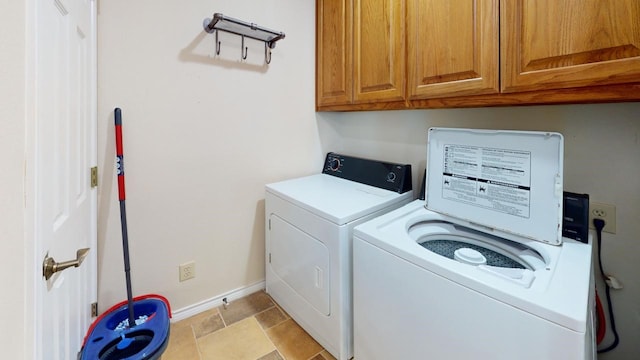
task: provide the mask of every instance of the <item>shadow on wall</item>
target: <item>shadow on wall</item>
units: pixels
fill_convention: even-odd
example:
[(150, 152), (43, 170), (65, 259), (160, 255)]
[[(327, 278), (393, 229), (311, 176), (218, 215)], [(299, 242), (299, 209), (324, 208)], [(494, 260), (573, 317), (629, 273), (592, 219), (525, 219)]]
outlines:
[[(251, 238), (250, 252), (248, 259), (264, 258), (265, 254), (265, 200), (261, 199), (256, 203), (256, 207)], [(264, 279), (265, 275), (264, 271), (265, 267), (262, 265), (262, 272), (260, 275), (259, 279)], [(245, 283), (254, 283), (258, 279), (245, 279)], [(251, 273), (250, 269), (251, 265), (247, 263), (247, 274)]]
[[(182, 62), (191, 62), (203, 64), (220, 66), (229, 69), (235, 69), (247, 71), (252, 71), (260, 73), (266, 73), (268, 69), (264, 56), (264, 52), (256, 49), (264, 49), (264, 44), (258, 41), (245, 38), (245, 51), (247, 51), (247, 59), (241, 60), (242, 53), (240, 36), (231, 36), (222, 32), (219, 33), (220, 50), (220, 54), (216, 54), (215, 35), (207, 33), (203, 30), (184, 48), (178, 53), (178, 60)], [(237, 57), (232, 56), (235, 50)]]
[(427, 134), (429, 127), (445, 127), (514, 130), (545, 131), (556, 131), (561, 133), (566, 129), (564, 120), (571, 116), (565, 113), (570, 110), (565, 106), (539, 106), (533, 107), (485, 108), (421, 110), (410, 110), (346, 113), (319, 113), (318, 117), (320, 134), (323, 144), (327, 142), (338, 143), (342, 149), (362, 152), (364, 145), (368, 153), (382, 155), (395, 153), (396, 161), (402, 162), (402, 154), (413, 155), (413, 152), (406, 150), (416, 146), (426, 151)]
[(426, 164), (425, 148), (428, 126), (424, 118), (424, 111), (403, 110), (399, 111), (364, 112), (358, 113), (317, 113), (318, 131), (323, 153), (333, 151), (353, 156), (397, 163), (412, 164), (412, 180), (415, 195), (417, 196)]
[[(414, 184), (419, 184), (425, 166), (427, 135), (429, 127), (445, 127), (559, 132), (565, 136), (565, 158), (572, 163), (565, 168), (565, 179), (567, 187), (578, 192), (595, 192), (596, 197), (601, 190), (597, 185), (586, 181), (583, 173), (592, 171), (586, 159), (592, 159), (596, 154), (588, 144), (595, 141), (611, 143), (610, 149), (630, 140), (621, 141), (619, 136), (629, 133), (622, 129), (635, 126), (629, 122), (633, 117), (633, 105), (607, 104), (594, 104), (590, 105), (560, 105), (450, 109), (385, 111), (340, 113), (336, 112), (325, 112), (317, 114), (319, 134), (324, 150), (330, 151), (337, 147), (341, 153), (396, 162), (407, 162), (412, 164)], [(628, 155), (630, 148), (621, 148), (619, 152), (610, 150), (600, 156), (623, 153)], [(611, 127), (612, 121), (617, 121), (615, 127)], [(610, 168), (615, 161), (608, 163)]]
[[(112, 196), (114, 185), (114, 181), (116, 177), (115, 172), (115, 131), (112, 125), (109, 128), (113, 130), (107, 132), (107, 138), (105, 143), (103, 167), (100, 172), (98, 199), (98, 214), (109, 214), (111, 206), (117, 202), (116, 198)], [(102, 218), (99, 216), (100, 220), (97, 224), (97, 238), (98, 256), (97, 263), (98, 269), (97, 273), (99, 285), (101, 280), (99, 275), (103, 273), (103, 268), (105, 265), (105, 248), (108, 225), (109, 223), (108, 218)], [(114, 113), (112, 110), (108, 116), (108, 122), (114, 125)]]
[(547, 131), (564, 131), (564, 122), (560, 121), (571, 116), (565, 113), (570, 112), (567, 106), (555, 105), (549, 106), (478, 108), (424, 110), (409, 110), (343, 113), (333, 112), (319, 113), (318, 119), (325, 124), (323, 128), (330, 127), (334, 134), (338, 134), (345, 139), (373, 139), (384, 142), (398, 142), (409, 145), (426, 144), (426, 139), (428, 128), (433, 127), (445, 127), (514, 130)]

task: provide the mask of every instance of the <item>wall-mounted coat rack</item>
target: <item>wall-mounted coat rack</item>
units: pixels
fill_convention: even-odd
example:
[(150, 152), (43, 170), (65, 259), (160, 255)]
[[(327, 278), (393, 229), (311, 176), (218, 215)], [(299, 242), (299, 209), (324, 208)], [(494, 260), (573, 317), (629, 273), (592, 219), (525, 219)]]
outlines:
[(242, 37), (241, 46), (241, 59), (246, 59), (248, 52), (248, 47), (245, 47), (244, 42), (245, 37), (261, 41), (265, 43), (265, 61), (268, 65), (271, 61), (271, 51), (275, 46), (277, 41), (283, 39), (286, 35), (282, 32), (277, 32), (257, 25), (253, 23), (247, 23), (237, 19), (226, 16), (220, 13), (214, 13), (213, 18), (205, 18), (203, 22), (204, 30), (208, 33), (215, 33), (216, 39), (216, 54), (220, 55), (220, 47), (221, 43), (218, 39), (218, 31), (222, 31), (234, 34)]

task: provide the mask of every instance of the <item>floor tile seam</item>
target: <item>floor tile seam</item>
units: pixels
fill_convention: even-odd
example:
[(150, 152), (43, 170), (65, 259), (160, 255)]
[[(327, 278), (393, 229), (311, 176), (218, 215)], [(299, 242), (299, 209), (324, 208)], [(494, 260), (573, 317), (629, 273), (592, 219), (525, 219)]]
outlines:
[(280, 310), (286, 319), (292, 319), (292, 317), (278, 304), (274, 302), (275, 306)]
[(198, 360), (202, 360), (202, 352), (201, 352), (199, 344), (198, 339), (196, 336), (195, 329), (193, 324), (190, 324), (191, 332), (193, 337), (195, 348), (198, 354)]
[(270, 354), (274, 352), (273, 351), (275, 351), (282, 359), (287, 360), (284, 356), (279, 350), (279, 349), (276, 348), (276, 349), (266, 354), (261, 356), (262, 357), (260, 357), (255, 360), (259, 360), (259, 359), (264, 357), (265, 356)]
[(264, 309), (265, 310), (263, 310), (252, 315), (253, 316), (255, 316), (263, 313), (273, 308), (274, 307), (276, 306), (274, 305), (273, 305), (269, 307)]
[[(288, 321), (290, 321), (295, 324), (299, 326), (295, 321), (293, 318), (289, 317), (275, 325), (266, 329), (262, 329), (265, 334), (269, 340), (274, 346), (278, 352), (284, 360), (288, 360), (280, 349), (275, 343), (274, 341), (269, 335), (267, 331), (279, 326)], [(322, 352), (326, 350), (323, 346), (318, 343), (320, 346), (320, 350), (309, 357), (307, 360), (312, 360), (315, 356), (320, 355), (324, 360), (324, 356), (321, 355)], [(312, 340), (318, 342), (311, 335), (307, 333), (307, 334)], [(306, 333), (306, 332), (307, 331), (302, 328), (301, 329)]]
[[(224, 326), (223, 329), (229, 326), (246, 319), (251, 317), (255, 317), (255, 316), (264, 312), (276, 306), (276, 305), (272, 300), (272, 306), (269, 307), (259, 312), (255, 313), (250, 313), (246, 316), (242, 318), (236, 319), (232, 324), (228, 324), (224, 316), (220, 310), (220, 307), (215, 308), (217, 311)], [(223, 330), (219, 328), (216, 332), (220, 330)], [(227, 305), (230, 306), (231, 304)]]
[[(271, 337), (268, 335), (267, 330), (269, 329), (264, 329), (256, 317), (257, 314), (253, 315), (253, 316), (258, 324), (260, 328), (260, 329), (264, 335), (273, 346), (278, 353), (282, 358), (286, 360), (285, 356), (282, 353)], [(269, 328), (270, 330), (273, 326)]]
[[(228, 329), (235, 326), (240, 326), (239, 323), (250, 319), (253, 317), (253, 320), (258, 329), (264, 332), (258, 320), (254, 316), (248, 316), (244, 318), (220, 329), (205, 335), (198, 339), (196, 339), (196, 346), (199, 356), (199, 360), (209, 360), (204, 358), (203, 359), (203, 354), (201, 350), (200, 345), (201, 340), (205, 339), (205, 338), (213, 336), (213, 334), (225, 329)], [(273, 349), (255, 359), (258, 359), (263, 356), (267, 355), (275, 350), (276, 351), (284, 358), (279, 350), (275, 345), (271, 339), (264, 333), (266, 339), (267, 339), (268, 343), (272, 345)]]
[[(228, 327), (220, 313), (218, 311), (218, 314), (217, 314), (219, 318), (222, 322), (222, 327), (209, 333), (204, 334), (199, 337), (197, 335), (195, 331), (195, 328), (196, 324), (190, 324), (190, 326), (192, 330), (192, 334), (193, 334), (196, 341), (198, 341), (198, 339), (217, 332), (224, 329)], [(205, 319), (204, 319), (197, 324), (203, 324)], [(216, 314), (211, 315), (215, 317)]]
[(307, 359), (307, 360), (311, 360), (317, 356), (320, 355), (320, 357), (324, 359), (324, 355), (323, 357), (322, 352), (326, 349), (322, 348), (318, 353), (314, 354)]
[[(253, 315), (246, 318), (245, 319), (251, 318), (251, 316), (258, 326), (258, 327), (265, 337), (273, 347), (278, 354), (284, 359), (284, 357), (276, 345), (263, 328), (261, 324), (256, 317), (257, 313)], [(263, 356), (265, 356), (274, 350), (262, 355)]]
[[(222, 320), (224, 327), (221, 328), (215, 331), (213, 331), (204, 335), (199, 338), (196, 338), (196, 342), (199, 342), (199, 340), (209, 337), (221, 331), (229, 328), (249, 318), (249, 317), (244, 318), (235, 322), (231, 324), (227, 325), (222, 316), (219, 316)], [(258, 324), (259, 326), (259, 322), (255, 319)], [(195, 335), (195, 330), (194, 332), (194, 337)]]
[[(260, 324), (260, 328), (269, 341), (270, 342), (271, 342), (278, 352), (283, 359), (285, 358), (283, 354), (280, 351), (280, 350), (269, 334), (268, 330), (272, 329), (277, 326), (290, 319), (285, 319), (285, 320), (278, 323), (265, 329)], [(257, 320), (259, 325), (260, 323), (256, 317), (256, 322)]]
[(221, 312), (219, 307), (216, 307), (215, 309), (219, 318), (222, 322), (223, 327), (212, 332), (213, 333), (217, 332), (226, 328), (229, 326), (226, 322)]
[[(219, 308), (220, 307), (217, 307), (215, 308), (218, 313), (219, 316), (222, 321), (223, 325), (224, 325), (222, 329), (226, 328), (227, 327), (229, 326), (225, 320), (223, 315)], [(220, 329), (219, 329), (215, 331), (217, 331), (222, 330)]]
[[(275, 303), (274, 304), (273, 306), (268, 308), (261, 312), (253, 315), (256, 319), (257, 321), (257, 317), (256, 316), (266, 312), (275, 308), (276, 309), (277, 309), (283, 314), (284, 320), (281, 321), (268, 327), (269, 328), (264, 328), (265, 331), (274, 327), (281, 324), (289, 319)], [(259, 322), (261, 325), (262, 328), (262, 324)]]

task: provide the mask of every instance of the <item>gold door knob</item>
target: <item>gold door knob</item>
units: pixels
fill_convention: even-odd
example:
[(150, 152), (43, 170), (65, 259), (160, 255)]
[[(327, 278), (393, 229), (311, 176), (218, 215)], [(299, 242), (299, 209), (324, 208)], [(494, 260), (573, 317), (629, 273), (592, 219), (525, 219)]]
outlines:
[(52, 257), (48, 257), (48, 252), (43, 262), (43, 275), (46, 280), (49, 280), (54, 273), (61, 271), (70, 267), (79, 267), (87, 256), (90, 249), (88, 248), (78, 249), (77, 251), (75, 260), (73, 260), (57, 263)]

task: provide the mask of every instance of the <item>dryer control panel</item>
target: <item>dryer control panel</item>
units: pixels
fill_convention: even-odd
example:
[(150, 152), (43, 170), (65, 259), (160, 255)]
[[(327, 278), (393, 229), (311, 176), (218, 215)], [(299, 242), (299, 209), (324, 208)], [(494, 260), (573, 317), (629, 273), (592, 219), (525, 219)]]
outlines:
[(403, 193), (412, 190), (411, 169), (411, 164), (398, 164), (348, 156), (330, 152), (326, 157), (322, 173), (380, 188), (393, 191), (399, 193)]

